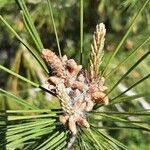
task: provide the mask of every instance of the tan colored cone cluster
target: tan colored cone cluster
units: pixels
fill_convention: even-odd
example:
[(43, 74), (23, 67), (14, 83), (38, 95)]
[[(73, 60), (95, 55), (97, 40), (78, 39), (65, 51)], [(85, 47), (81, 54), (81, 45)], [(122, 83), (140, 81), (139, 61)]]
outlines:
[(103, 77), (99, 77), (99, 68), (102, 61), (103, 50), (105, 38), (106, 31), (105, 26), (102, 22), (100, 24), (96, 26), (96, 29), (93, 36), (93, 44), (92, 42), (91, 47), (90, 62), (89, 69), (85, 71), (81, 71), (82, 67), (81, 65), (77, 65), (77, 63), (72, 59), (68, 59), (66, 55), (61, 58), (60, 58), (54, 54), (51, 50), (45, 49), (42, 52), (42, 57), (48, 65), (52, 68), (53, 72), (53, 76), (48, 77), (49, 89), (59, 98), (63, 111), (64, 109), (64, 113), (63, 115), (59, 117), (60, 122), (64, 125), (68, 127), (73, 134), (75, 135), (77, 131), (76, 126), (77, 125), (84, 126), (88, 128), (89, 124), (86, 119), (86, 113), (92, 110), (95, 103), (101, 103), (108, 104), (108, 98), (104, 92), (104, 91), (108, 88), (104, 86), (104, 79)]
[(59, 99), (61, 103), (62, 108), (64, 111), (64, 115), (60, 116), (59, 118), (61, 123), (68, 127), (73, 134), (76, 134), (77, 131), (76, 126), (77, 124), (81, 126), (89, 127), (89, 124), (86, 119), (86, 112), (90, 111), (93, 109), (94, 103), (100, 103), (98, 102), (108, 103), (108, 99), (104, 93), (104, 90), (107, 88), (103, 86), (104, 82), (104, 79), (94, 81), (90, 82), (90, 81), (83, 71), (81, 71), (82, 67), (81, 65), (77, 65), (77, 63), (72, 59), (68, 59), (67, 56), (62, 56), (64, 57), (60, 58), (54, 54), (51, 50), (45, 49), (42, 52), (42, 57), (48, 64), (52, 68), (53, 72), (53, 76), (50, 76), (47, 81), (48, 81), (49, 85), (49, 89), (54, 92)]

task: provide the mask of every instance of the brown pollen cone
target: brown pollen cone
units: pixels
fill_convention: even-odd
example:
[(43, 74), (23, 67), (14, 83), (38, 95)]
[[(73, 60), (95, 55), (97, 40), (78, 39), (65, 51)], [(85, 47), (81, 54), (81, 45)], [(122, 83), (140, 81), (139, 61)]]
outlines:
[(54, 73), (58, 76), (59, 76), (59, 77), (64, 75), (64, 69), (65, 71), (63, 64), (62, 66), (62, 61), (57, 57), (55, 53), (54, 54), (51, 50), (45, 49), (42, 50), (42, 56), (41, 54), (42, 57), (52, 69)]

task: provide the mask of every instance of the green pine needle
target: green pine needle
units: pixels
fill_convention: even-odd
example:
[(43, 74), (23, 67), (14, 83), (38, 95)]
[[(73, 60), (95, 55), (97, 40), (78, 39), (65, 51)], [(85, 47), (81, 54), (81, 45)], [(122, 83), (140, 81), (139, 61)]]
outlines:
[(131, 22), (131, 23), (128, 29), (123, 37), (119, 43), (114, 51), (114, 52), (108, 61), (102, 73), (102, 76), (105, 75), (106, 71), (107, 71), (110, 64), (113, 59), (123, 44), (130, 32), (132, 28), (136, 22), (139, 16), (146, 6), (148, 4), (149, 0), (146, 0), (135, 16)]

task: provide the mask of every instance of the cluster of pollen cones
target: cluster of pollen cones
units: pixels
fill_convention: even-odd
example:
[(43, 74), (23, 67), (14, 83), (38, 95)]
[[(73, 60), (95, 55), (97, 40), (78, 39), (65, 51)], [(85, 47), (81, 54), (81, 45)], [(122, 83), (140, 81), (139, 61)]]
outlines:
[(77, 63), (72, 59), (68, 60), (66, 56), (61, 57), (63, 58), (58, 58), (53, 52), (45, 48), (42, 52), (42, 57), (51, 67), (53, 71), (53, 76), (50, 76), (47, 81), (48, 81), (49, 85), (49, 89), (56, 94), (56, 95), (60, 100), (62, 108), (64, 111), (64, 115), (59, 117), (61, 123), (68, 126), (72, 133), (76, 135), (76, 124), (87, 127), (89, 127), (89, 123), (87, 122), (85, 118), (85, 114), (93, 109), (94, 103), (100, 103), (102, 102), (106, 104), (108, 103), (108, 99), (104, 92), (106, 89), (106, 87), (102, 85), (104, 85), (104, 78), (98, 79), (95, 81), (90, 82), (90, 81), (87, 77), (89, 76), (84, 73), (86, 72), (81, 71), (82, 67), (81, 65), (77, 65)]
[(60, 100), (61, 106), (64, 112), (64, 114), (59, 117), (60, 122), (64, 125), (68, 127), (71, 132), (75, 135), (77, 131), (76, 125), (84, 126), (88, 128), (89, 124), (86, 119), (86, 113), (92, 110), (95, 103), (102, 103), (107, 104), (108, 102), (108, 98), (104, 92), (107, 88), (104, 85), (104, 78), (102, 77), (98, 77), (94, 79), (91, 79), (89, 74), (88, 71), (82, 69), (82, 66), (77, 64), (73, 59), (68, 59), (66, 55), (60, 58), (54, 53), (50, 50), (46, 49), (42, 49), (42, 57), (45, 61), (51, 68), (53, 72), (52, 76), (50, 76), (47, 80), (47, 81), (49, 85), (49, 90), (55, 94), (58, 98)]

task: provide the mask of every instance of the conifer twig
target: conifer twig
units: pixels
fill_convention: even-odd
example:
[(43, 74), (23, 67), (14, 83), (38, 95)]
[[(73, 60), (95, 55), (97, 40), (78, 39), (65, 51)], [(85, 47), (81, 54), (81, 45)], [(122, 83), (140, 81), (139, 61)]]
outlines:
[(93, 43), (91, 45), (90, 61), (90, 65), (89, 70), (91, 80), (92, 79), (96, 79), (99, 75), (99, 68), (101, 64), (102, 61), (103, 51), (104, 44), (106, 31), (105, 26), (103, 23), (100, 23), (100, 24), (96, 26), (96, 31), (94, 32), (93, 39)]

